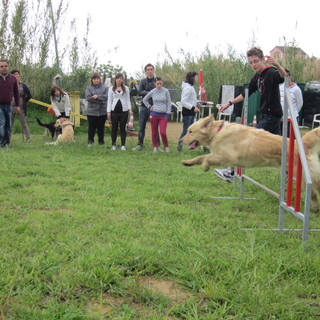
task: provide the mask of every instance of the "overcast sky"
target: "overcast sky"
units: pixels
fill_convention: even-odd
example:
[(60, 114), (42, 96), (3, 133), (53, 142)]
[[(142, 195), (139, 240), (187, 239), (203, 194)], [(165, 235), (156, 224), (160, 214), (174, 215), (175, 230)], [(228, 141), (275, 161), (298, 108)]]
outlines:
[[(77, 18), (78, 32), (82, 33), (85, 29), (86, 18), (89, 13), (92, 19), (90, 38), (91, 45), (98, 53), (100, 63), (106, 63), (110, 60), (113, 65), (120, 65), (132, 76), (136, 71), (141, 72), (143, 66), (148, 62), (155, 63), (162, 60), (165, 54), (165, 44), (173, 57), (178, 57), (180, 49), (197, 55), (202, 52), (207, 44), (213, 53), (225, 53), (229, 44), (238, 52), (244, 54), (254, 39), (266, 55), (277, 45), (284, 45), (284, 37), (288, 43), (293, 41), (310, 56), (320, 57), (319, 24), (319, 1), (312, 0), (298, 1), (274, 1), (198, 0), (159, 0), (155, 1), (139, 0), (124, 0), (120, 1), (98, 0), (84, 2), (77, 0), (64, 0), (69, 3), (68, 15), (66, 23), (73, 18)], [(53, 6), (57, 7), (58, 0), (53, 0)]]

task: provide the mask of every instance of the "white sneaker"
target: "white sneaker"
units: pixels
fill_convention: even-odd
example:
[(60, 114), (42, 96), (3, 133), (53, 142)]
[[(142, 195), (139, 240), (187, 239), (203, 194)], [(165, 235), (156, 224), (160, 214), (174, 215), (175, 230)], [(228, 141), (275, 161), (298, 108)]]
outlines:
[(94, 145), (91, 143), (90, 143), (86, 146), (91, 147)]
[(155, 153), (158, 152), (159, 152), (159, 151), (158, 147), (154, 147), (153, 149), (153, 153), (154, 151)]
[(169, 147), (166, 147), (165, 150), (165, 152), (170, 152), (170, 151)]
[(158, 152), (164, 152), (164, 150), (160, 147), (158, 147)]
[(120, 149), (123, 151), (126, 151), (126, 148), (123, 144)]
[(114, 144), (111, 148), (111, 150), (114, 150), (112, 151), (116, 150), (116, 146)]
[(140, 145), (138, 145), (131, 150), (133, 151), (140, 151), (144, 148)]
[(232, 183), (234, 179), (234, 175), (232, 175), (230, 171), (227, 169), (214, 169), (215, 174), (220, 178), (229, 183)]

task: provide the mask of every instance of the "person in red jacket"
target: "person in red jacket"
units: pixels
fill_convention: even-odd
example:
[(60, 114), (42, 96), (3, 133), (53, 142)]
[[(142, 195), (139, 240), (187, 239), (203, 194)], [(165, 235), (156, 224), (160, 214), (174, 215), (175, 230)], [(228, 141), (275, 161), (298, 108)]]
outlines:
[(20, 112), (19, 96), (19, 90), (17, 81), (15, 77), (8, 72), (8, 64), (7, 60), (0, 59), (0, 148), (5, 148), (9, 146), (11, 133), (11, 125), (12, 117), (11, 102), (14, 97), (15, 112), (18, 113)]

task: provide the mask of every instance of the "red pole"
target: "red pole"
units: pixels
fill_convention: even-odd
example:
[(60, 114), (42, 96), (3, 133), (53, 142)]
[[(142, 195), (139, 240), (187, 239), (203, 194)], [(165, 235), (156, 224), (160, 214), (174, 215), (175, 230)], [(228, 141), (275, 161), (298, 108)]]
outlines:
[(203, 71), (201, 68), (199, 75), (199, 84), (201, 88), (203, 85)]
[[(290, 130), (289, 139), (290, 139), (289, 144), (289, 150), (288, 169), (287, 188), (287, 197), (286, 202), (287, 206), (291, 206), (292, 204), (292, 183), (293, 177), (294, 157), (294, 133), (291, 121), (289, 120)], [(285, 134), (287, 133), (282, 133)]]
[(295, 202), (294, 211), (296, 212), (300, 212), (301, 196), (302, 175), (302, 167), (300, 157), (300, 155), (298, 155), (297, 165), (296, 172), (296, 185)]

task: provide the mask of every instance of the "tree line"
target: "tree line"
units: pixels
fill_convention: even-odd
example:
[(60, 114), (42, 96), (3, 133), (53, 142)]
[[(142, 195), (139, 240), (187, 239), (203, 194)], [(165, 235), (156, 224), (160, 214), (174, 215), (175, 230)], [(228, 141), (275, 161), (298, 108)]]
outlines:
[[(0, 13), (0, 57), (8, 60), (11, 68), (15, 68), (21, 71), (23, 81), (27, 82), (32, 91), (35, 98), (45, 102), (49, 102), (49, 92), (54, 77), (58, 74), (62, 76), (62, 86), (65, 91), (79, 91), (83, 94), (93, 70), (97, 70), (105, 77), (112, 77), (118, 72), (127, 73), (121, 66), (113, 66), (110, 62), (99, 63), (95, 50), (91, 47), (90, 38), (91, 17), (87, 17), (85, 33), (80, 37), (77, 31), (77, 19), (72, 19), (67, 26), (65, 18), (69, 6), (64, 0), (60, 0), (58, 7), (54, 10), (51, 0), (44, 1), (40, 0), (2, 0), (2, 9)], [(191, 70), (199, 72), (201, 68), (204, 73), (204, 83), (209, 100), (218, 102), (221, 84), (242, 85), (249, 82), (253, 72), (246, 62), (245, 53), (239, 53), (231, 47), (225, 55), (212, 53), (206, 46), (198, 57), (181, 49), (182, 55), (178, 58), (172, 56), (170, 52), (165, 47), (166, 59), (155, 64), (157, 74), (165, 79), (165, 85), (172, 89), (179, 89), (186, 73)], [(289, 48), (286, 60), (279, 62), (285, 67), (291, 70), (295, 82), (306, 82), (312, 80), (320, 80), (320, 63), (318, 58), (314, 57), (301, 58), (295, 54), (296, 44), (294, 40), (285, 44)], [(69, 30), (69, 40), (61, 41), (63, 30)], [(143, 76), (143, 72), (139, 71), (136, 76), (137, 80)], [(253, 41), (250, 46), (258, 44)]]

